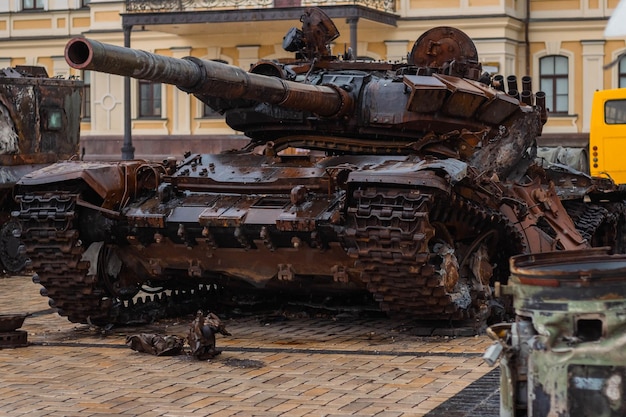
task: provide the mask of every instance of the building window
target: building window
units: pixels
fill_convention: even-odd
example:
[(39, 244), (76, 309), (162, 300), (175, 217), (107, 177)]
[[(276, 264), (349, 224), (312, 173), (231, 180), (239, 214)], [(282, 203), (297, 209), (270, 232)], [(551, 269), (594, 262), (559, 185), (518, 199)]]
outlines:
[(212, 108), (205, 104), (203, 104), (203, 108), (202, 115), (203, 118), (213, 118), (211, 119), (219, 118), (223, 118), (223, 116), (218, 112), (212, 109)]
[(83, 120), (89, 121), (91, 117), (91, 110), (90, 106), (91, 102), (91, 93), (90, 89), (91, 79), (91, 71), (83, 71), (82, 76), (83, 81), (84, 85), (83, 92), (83, 98), (81, 108), (81, 115)]
[(626, 88), (626, 52), (619, 61), (618, 72), (618, 87), (621, 88)]
[(540, 80), (540, 89), (546, 93), (546, 109), (552, 113), (568, 114), (568, 108), (569, 82), (568, 77), (568, 58), (564, 56), (554, 55), (541, 58), (539, 62)]
[(25, 10), (42, 10), (44, 7), (44, 0), (22, 0), (22, 9)]
[(91, 0), (81, 0), (81, 7), (86, 7), (90, 4)]
[(139, 80), (139, 118), (161, 118), (161, 84), (143, 80)]

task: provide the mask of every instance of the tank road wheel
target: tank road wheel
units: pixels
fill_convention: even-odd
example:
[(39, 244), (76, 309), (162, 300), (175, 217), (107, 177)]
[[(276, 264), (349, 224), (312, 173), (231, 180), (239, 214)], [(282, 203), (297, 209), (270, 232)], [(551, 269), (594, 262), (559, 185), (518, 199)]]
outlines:
[[(90, 265), (87, 277), (103, 289), (101, 296), (101, 302), (111, 307), (108, 315), (109, 323), (90, 320), (91, 323), (100, 325), (109, 324), (131, 324), (148, 323), (168, 315), (166, 309), (167, 299), (162, 288), (151, 290), (143, 287), (143, 283), (136, 271), (134, 271), (124, 259), (120, 251), (125, 250), (121, 247), (103, 242), (93, 242), (83, 254), (82, 261), (88, 261)], [(141, 291), (147, 293), (139, 295)]]
[[(492, 314), (491, 307), (493, 292), (491, 287), (494, 274), (494, 260), (496, 256), (497, 246), (501, 234), (495, 229), (488, 229), (472, 238), (461, 241), (454, 241), (450, 239), (450, 233), (446, 226), (435, 222), (436, 235), (433, 239), (431, 262), (435, 268), (453, 305), (458, 306), (459, 312), (457, 319), (464, 320), (473, 320), (478, 326), (482, 326)], [(442, 234), (447, 239), (441, 239)]]
[[(172, 276), (162, 277), (153, 282), (141, 278), (148, 276), (147, 272), (142, 274), (141, 266), (135, 262), (132, 257), (125, 257), (124, 247), (102, 242), (95, 242), (85, 251), (82, 260), (89, 261), (91, 266), (88, 275), (100, 287), (104, 290), (102, 294), (102, 303), (108, 303), (111, 307), (109, 314), (110, 323), (117, 324), (132, 324), (149, 323), (161, 318), (176, 316), (192, 313), (207, 305), (207, 300), (211, 295), (208, 286), (188, 281), (184, 278), (176, 278)], [(97, 322), (93, 324), (109, 324)]]
[(141, 290), (141, 285), (136, 278), (138, 276), (126, 267), (116, 252), (116, 247), (112, 245), (102, 244), (102, 241), (91, 245), (101, 245), (97, 261), (97, 275), (111, 295), (123, 301), (131, 300)]
[(24, 250), (22, 250), (22, 243), (20, 238), (22, 229), (19, 223), (14, 220), (10, 220), (1, 227), (0, 232), (0, 260), (5, 270), (11, 273), (19, 273), (24, 269), (28, 260)]
[[(508, 257), (524, 251), (523, 238), (513, 224), (503, 217), (500, 213), (478, 205), (458, 195), (453, 195), (449, 200), (435, 206), (429, 214), (436, 231), (432, 244), (432, 252), (435, 256), (430, 259), (439, 274), (445, 278), (456, 275), (458, 279), (452, 288), (452, 280), (448, 278), (446, 289), (454, 305), (459, 307), (459, 320), (471, 320), (473, 326), (483, 327), (490, 318), (502, 319), (506, 309), (494, 296), (493, 287), (496, 282), (506, 283), (509, 274), (508, 267)], [(456, 263), (451, 267), (452, 262), (447, 258), (453, 258)]]

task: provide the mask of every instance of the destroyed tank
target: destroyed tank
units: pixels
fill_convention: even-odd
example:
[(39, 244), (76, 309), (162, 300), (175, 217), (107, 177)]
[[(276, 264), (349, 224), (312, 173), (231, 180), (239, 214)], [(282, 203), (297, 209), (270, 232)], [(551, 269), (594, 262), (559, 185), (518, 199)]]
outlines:
[[(588, 222), (585, 239), (563, 206), (557, 188), (545, 170), (534, 163), (535, 140), (547, 118), (544, 93), (532, 93), (530, 78), (508, 77), (492, 77), (482, 71), (475, 45), (465, 33), (452, 27), (437, 27), (421, 35), (403, 63), (364, 61), (331, 54), (329, 45), (340, 33), (321, 9), (309, 8), (302, 17), (302, 29), (292, 28), (284, 38), (284, 48), (297, 54), (292, 61), (260, 61), (249, 70), (193, 57), (177, 59), (81, 38), (71, 39), (64, 52), (69, 66), (176, 85), (224, 115), (228, 125), (251, 138), (246, 148), (219, 154), (186, 154), (182, 161), (61, 162), (22, 178), (16, 195), (27, 253), (50, 302), (72, 321), (99, 325), (146, 322), (175, 312), (177, 307), (222, 302), (234, 308), (256, 297), (326, 294), (335, 301), (364, 295), (389, 316), (442, 321), (478, 328), (501, 309), (493, 289), (508, 279), (508, 260), (511, 255), (587, 248), (606, 221), (579, 215)], [(598, 186), (588, 177), (579, 179), (572, 173), (560, 173), (559, 188), (580, 201)]]
[(19, 273), (26, 265), (27, 259), (19, 240), (19, 222), (11, 217), (11, 213), (16, 207), (13, 196), (14, 186), (20, 177), (62, 159), (67, 159), (79, 153), (80, 109), (83, 83), (77, 79), (50, 78), (43, 67), (26, 65), (0, 69), (0, 262), (3, 273)]

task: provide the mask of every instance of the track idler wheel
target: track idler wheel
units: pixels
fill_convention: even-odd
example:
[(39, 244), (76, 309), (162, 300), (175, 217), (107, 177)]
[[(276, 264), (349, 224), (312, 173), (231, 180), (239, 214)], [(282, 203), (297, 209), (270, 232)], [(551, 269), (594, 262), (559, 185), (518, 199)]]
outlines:
[(131, 300), (140, 291), (141, 285), (136, 278), (136, 274), (124, 265), (123, 261), (117, 254), (115, 246), (104, 244), (100, 250), (97, 263), (97, 270), (98, 278), (101, 279), (109, 293), (115, 297), (124, 301)]
[(21, 241), (21, 228), (20, 223), (14, 220), (10, 220), (1, 227), (0, 232), (0, 260), (5, 270), (11, 273), (18, 273), (22, 271), (28, 262), (28, 257), (26, 256), (24, 248)]

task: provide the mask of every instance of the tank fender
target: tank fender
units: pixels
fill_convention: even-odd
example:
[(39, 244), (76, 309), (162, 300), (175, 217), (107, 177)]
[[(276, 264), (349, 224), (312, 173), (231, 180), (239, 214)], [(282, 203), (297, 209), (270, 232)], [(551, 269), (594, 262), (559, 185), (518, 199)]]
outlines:
[[(348, 178), (348, 183), (361, 183), (388, 184), (412, 186), (425, 186), (438, 188), (444, 191), (448, 192), (451, 187), (466, 177), (468, 165), (464, 162), (456, 159), (435, 160), (426, 159), (416, 163), (412, 160), (398, 161), (388, 161), (380, 165), (366, 168), (351, 172)], [(442, 171), (446, 174), (444, 179), (437, 171)]]
[(0, 166), (0, 184), (3, 184), (5, 186), (9, 184), (15, 184), (19, 179), (28, 174), (45, 166), (46, 165), (16, 165), (14, 166)]
[[(113, 209), (120, 208), (129, 197), (135, 195), (139, 190), (141, 183), (138, 179), (140, 168), (149, 166), (143, 161), (126, 161), (117, 163), (109, 163), (86, 161), (63, 161), (43, 168), (23, 176), (18, 182), (18, 186), (41, 186), (49, 184), (60, 183), (78, 179), (82, 180), (103, 199), (102, 208), (107, 209)], [(154, 168), (149, 172), (155, 172)]]

